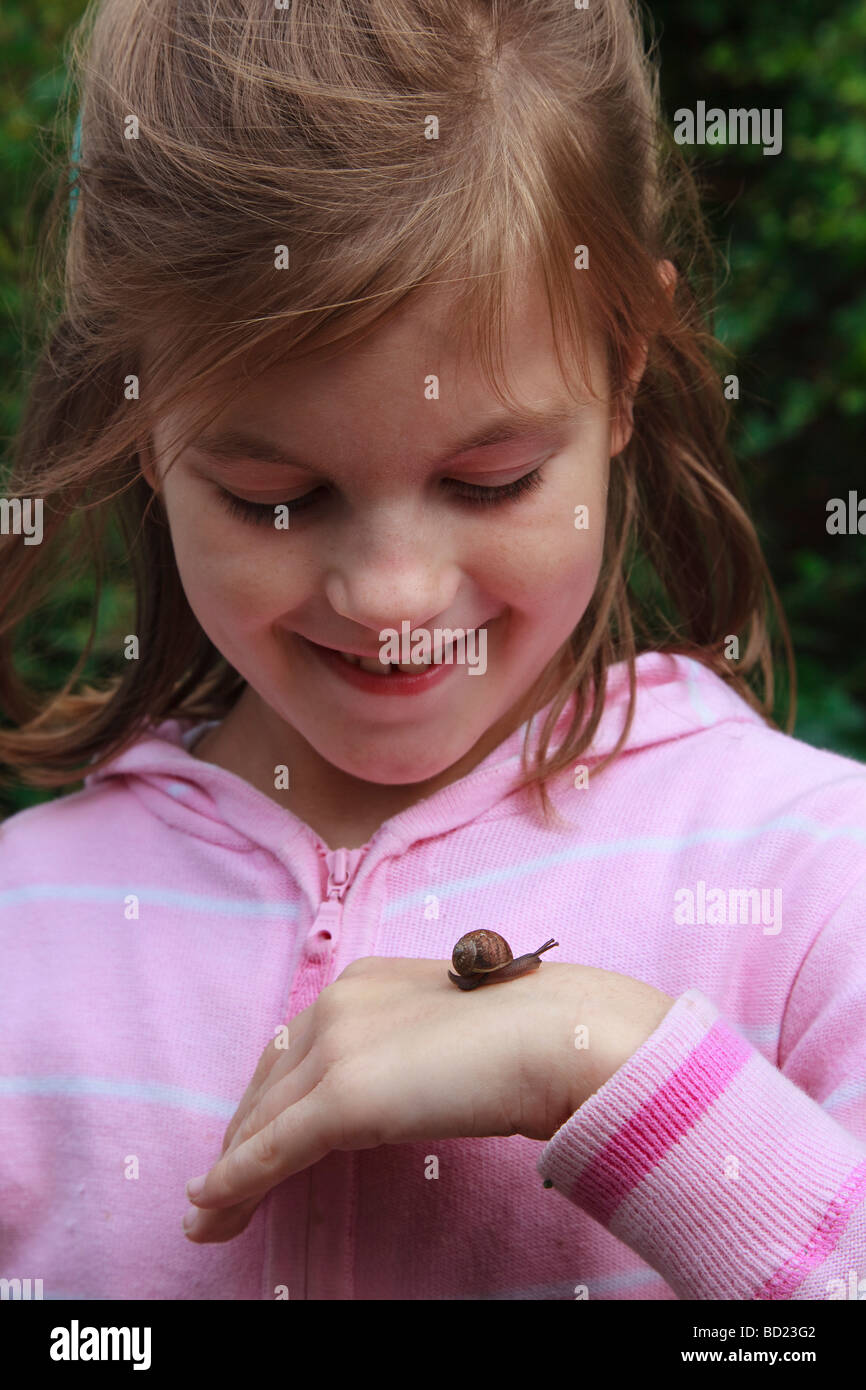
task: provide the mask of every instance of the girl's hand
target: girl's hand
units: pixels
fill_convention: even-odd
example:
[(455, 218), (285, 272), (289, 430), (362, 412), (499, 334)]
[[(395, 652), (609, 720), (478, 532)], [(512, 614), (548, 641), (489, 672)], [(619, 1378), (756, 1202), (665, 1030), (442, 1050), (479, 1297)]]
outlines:
[[(354, 962), (288, 1025), (290, 1042), (286, 1049), (269, 1042), (225, 1135), (221, 1156), (192, 1200), (200, 1210), (186, 1233), (195, 1243), (223, 1242), (243, 1231), (268, 1190), (334, 1151), (373, 1148), (386, 1144), (447, 1138), (519, 1134), (545, 1141), (623, 1064), (659, 1024), (674, 1000), (655, 988), (614, 972), (548, 961), (532, 973), (462, 993), (447, 978), (448, 962), (417, 959), (367, 957)], [(577, 1048), (574, 1030), (584, 1024), (588, 1046)]]

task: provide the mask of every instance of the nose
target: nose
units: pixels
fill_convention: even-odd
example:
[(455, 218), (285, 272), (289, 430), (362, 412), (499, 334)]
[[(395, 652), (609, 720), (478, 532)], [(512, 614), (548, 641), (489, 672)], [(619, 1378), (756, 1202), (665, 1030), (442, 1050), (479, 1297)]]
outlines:
[(394, 511), (354, 528), (325, 568), (325, 593), (333, 609), (349, 621), (377, 635), (385, 628), (399, 629), (402, 622), (408, 620), (413, 628), (426, 625), (450, 607), (460, 587), (460, 568), (450, 539), (441, 526), (426, 528), (419, 523), (416, 510), (411, 516)]

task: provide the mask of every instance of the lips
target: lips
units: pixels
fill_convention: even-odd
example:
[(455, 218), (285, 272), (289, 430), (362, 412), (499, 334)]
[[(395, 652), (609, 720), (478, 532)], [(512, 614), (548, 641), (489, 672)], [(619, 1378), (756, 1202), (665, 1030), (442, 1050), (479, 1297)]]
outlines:
[(338, 652), (342, 660), (352, 665), (374, 674), (384, 674), (397, 670), (407, 673), (417, 672), (421, 667), (432, 663), (383, 663), (376, 657), (360, 657), (350, 653)]
[[(335, 655), (350, 665), (372, 674), (383, 676), (390, 673), (417, 674), (438, 663), (432, 661), (421, 661), (405, 663), (380, 662), (378, 655), (366, 655), (323, 646), (307, 639), (311, 644)], [(453, 640), (442, 652), (442, 663), (448, 663), (448, 654), (454, 645)]]
[(356, 655), (320, 645), (295, 633), (296, 639), (309, 648), (314, 660), (321, 663), (344, 683), (362, 693), (369, 695), (398, 697), (420, 696), (444, 683), (454, 682), (458, 668), (454, 665), (436, 662), (414, 666), (409, 670), (400, 670), (376, 661), (372, 662), (374, 670), (365, 669), (360, 660), (355, 664), (348, 658)]

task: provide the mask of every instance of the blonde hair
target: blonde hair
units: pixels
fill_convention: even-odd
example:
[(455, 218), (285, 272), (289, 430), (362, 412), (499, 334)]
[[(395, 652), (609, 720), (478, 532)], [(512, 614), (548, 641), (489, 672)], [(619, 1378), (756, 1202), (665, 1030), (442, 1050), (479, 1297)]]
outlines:
[[(525, 744), (521, 786), (537, 786), (545, 816), (551, 809), (543, 782), (590, 747), (604, 707), (606, 674), (612, 662), (628, 662), (630, 696), (622, 733), (601, 768), (621, 751), (635, 714), (635, 656), (645, 649), (684, 653), (705, 662), (773, 724), (773, 664), (767, 599), (775, 608), (794, 692), (791, 640), (726, 443), (728, 415), (710, 317), (715, 266), (693, 176), (661, 118), (654, 44), (644, 46), (641, 8), (632, 0), (595, 0), (583, 11), (555, 0), (298, 0), (280, 10), (269, 0), (100, 0), (72, 32), (72, 90), (82, 112), (76, 207), (68, 225), (68, 169), (59, 170), (40, 266), (48, 325), (16, 442), (8, 493), (43, 498), (48, 515), (42, 548), (1, 539), (4, 577), (0, 623), (0, 703), (15, 727), (0, 732), (0, 760), (34, 786), (56, 787), (78, 779), (128, 746), (152, 719), (224, 717), (245, 685), (202, 631), (184, 595), (164, 515), (140, 469), (140, 444), (164, 410), (199, 399), (226, 366), (252, 353), (263, 367), (353, 346), (417, 293), (443, 283), (454, 292), (454, 315), (493, 394), (508, 405), (502, 341), (508, 292), (528, 262), (542, 272), (558, 362), (567, 379), (574, 361), (586, 380), (586, 329), (590, 321), (605, 345), (612, 409), (626, 408), (635, 343), (648, 342), (647, 366), (633, 402), (633, 435), (611, 466), (605, 550), (598, 586), (569, 640), (526, 694), (527, 715), (550, 705), (533, 757)], [(40, 695), (14, 671), (13, 632), (83, 559), (96, 571), (97, 588), (90, 639), (59, 693)], [(144, 657), (100, 686), (74, 690), (96, 633), (106, 526), (118, 523), (135, 580), (135, 625)], [(123, 382), (142, 371), (144, 343), (157, 333), (162, 343), (139, 400), (127, 400)], [(575, 710), (564, 740), (551, 752), (550, 737), (570, 696)], [(663, 257), (679, 272), (670, 297), (656, 274)], [(723, 654), (727, 637), (738, 634), (743, 651), (736, 665)], [(589, 269), (575, 271), (575, 245), (589, 247)], [(290, 247), (290, 268), (276, 272), (274, 250)]]

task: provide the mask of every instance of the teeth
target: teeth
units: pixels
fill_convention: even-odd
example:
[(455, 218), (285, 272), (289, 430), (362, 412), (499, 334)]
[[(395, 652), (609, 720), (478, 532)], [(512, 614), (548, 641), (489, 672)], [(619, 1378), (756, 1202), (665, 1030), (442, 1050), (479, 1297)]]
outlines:
[(342, 659), (350, 664), (373, 674), (384, 675), (396, 670), (406, 673), (418, 673), (420, 669), (432, 663), (403, 663), (397, 664), (380, 662), (377, 658), (362, 658), (348, 653), (340, 652)]

